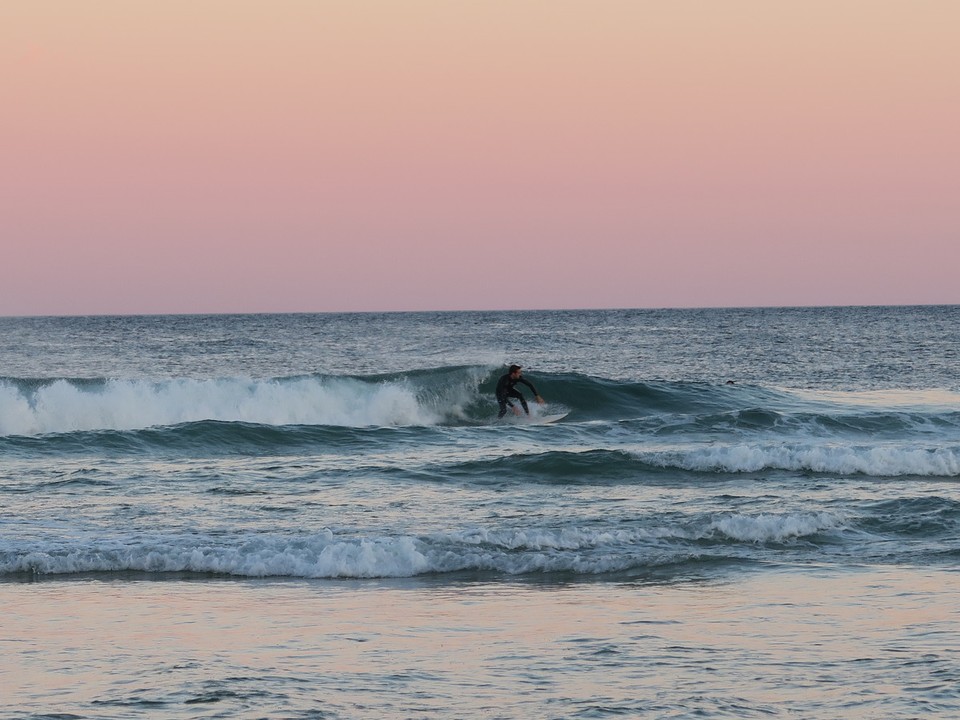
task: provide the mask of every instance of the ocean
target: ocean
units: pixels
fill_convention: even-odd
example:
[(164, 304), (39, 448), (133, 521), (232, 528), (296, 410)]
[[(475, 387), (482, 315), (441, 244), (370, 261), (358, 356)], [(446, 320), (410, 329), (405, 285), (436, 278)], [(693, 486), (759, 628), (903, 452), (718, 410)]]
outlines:
[[(0, 719), (227, 718), (885, 718), (960, 717), (960, 306), (908, 307), (0, 318)], [(497, 421), (496, 381), (516, 361), (547, 403)]]

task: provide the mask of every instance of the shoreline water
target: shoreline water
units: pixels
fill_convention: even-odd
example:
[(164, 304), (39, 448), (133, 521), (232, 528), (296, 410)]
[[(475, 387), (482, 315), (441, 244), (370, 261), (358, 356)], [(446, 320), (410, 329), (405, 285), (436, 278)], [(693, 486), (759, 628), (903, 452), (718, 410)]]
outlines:
[(828, 568), (815, 566), (770, 568), (745, 575), (666, 583), (432, 582), (428, 580), (355, 581), (78, 579), (0, 585), (5, 608), (0, 675), (14, 694), (6, 696), (0, 717), (153, 718), (243, 717), (328, 718), (421, 717), (656, 717), (797, 715), (808, 718), (865, 717), (903, 718), (960, 711), (960, 659), (954, 600), (960, 590), (960, 573), (954, 570), (905, 567)]

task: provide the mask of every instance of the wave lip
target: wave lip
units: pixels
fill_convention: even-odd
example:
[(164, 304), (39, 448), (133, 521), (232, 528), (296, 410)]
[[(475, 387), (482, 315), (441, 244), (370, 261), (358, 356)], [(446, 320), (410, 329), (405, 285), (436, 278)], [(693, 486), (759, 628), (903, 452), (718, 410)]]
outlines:
[(134, 430), (210, 420), (268, 425), (325, 425), (355, 427), (376, 426), (436, 425), (443, 417), (439, 409), (421, 401), (416, 388), (401, 380), (376, 382), (352, 378), (307, 377), (264, 381), (238, 379), (206, 380), (181, 379), (161, 382), (138, 380), (106, 380), (96, 386), (57, 378), (36, 388), (0, 380), (0, 435), (34, 435), (99, 430)]

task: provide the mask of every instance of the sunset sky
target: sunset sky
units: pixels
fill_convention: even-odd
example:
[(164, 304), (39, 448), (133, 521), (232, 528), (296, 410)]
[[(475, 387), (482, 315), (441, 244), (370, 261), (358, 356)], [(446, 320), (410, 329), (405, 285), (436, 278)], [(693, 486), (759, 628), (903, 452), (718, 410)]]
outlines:
[(33, 0), (0, 3), (0, 315), (960, 303), (960, 2), (953, 0), (263, 0)]

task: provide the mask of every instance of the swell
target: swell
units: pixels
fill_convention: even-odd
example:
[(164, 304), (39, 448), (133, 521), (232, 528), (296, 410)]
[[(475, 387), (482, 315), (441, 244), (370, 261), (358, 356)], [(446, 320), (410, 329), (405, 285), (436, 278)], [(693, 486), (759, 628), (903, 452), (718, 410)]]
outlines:
[[(595, 426), (551, 429), (552, 435), (569, 447), (519, 451), (489, 446), (499, 438), (474, 431), (474, 438), (486, 443), (484, 453), (493, 457), (435, 462), (433, 450), (451, 446), (450, 429), (414, 427), (273, 426), (231, 422), (205, 421), (132, 431), (88, 431), (35, 437), (25, 436), (0, 437), (0, 453), (12, 458), (87, 456), (91, 453), (107, 457), (142, 455), (180, 458), (232, 456), (342, 456), (346, 459), (364, 457), (363, 472), (388, 475), (399, 473), (417, 479), (483, 484), (528, 482), (578, 485), (696, 480), (722, 475), (753, 474), (785, 471), (804, 475), (937, 478), (960, 478), (960, 443), (910, 437), (898, 440), (825, 437), (718, 437), (710, 440), (625, 434), (623, 427)], [(455, 458), (457, 453), (441, 452), (442, 456)]]
[(960, 477), (960, 445), (944, 447), (917, 447), (914, 443), (869, 445), (776, 442), (772, 443), (745, 443), (660, 447), (645, 449), (601, 449), (520, 453), (488, 460), (470, 461), (433, 469), (435, 475), (474, 482), (537, 482), (551, 484), (641, 483), (651, 481), (693, 479), (709, 480), (710, 476), (783, 472), (840, 477), (848, 476), (953, 478)]
[(334, 451), (338, 453), (367, 452), (408, 442), (415, 443), (430, 442), (432, 428), (380, 427), (359, 428), (319, 425), (265, 425), (253, 423), (208, 420), (169, 426), (160, 426), (134, 430), (92, 430), (34, 436), (0, 436), (0, 450), (11, 456), (23, 457), (85, 455), (92, 452), (109, 457), (144, 454), (195, 457), (231, 455), (280, 455), (292, 453), (309, 454)]
[(429, 468), (434, 477), (479, 484), (510, 484), (522, 482), (562, 485), (594, 485), (642, 482), (668, 474), (675, 480), (677, 468), (666, 467), (645, 460), (628, 451), (603, 449), (592, 449), (579, 451), (559, 450), (534, 453), (518, 453), (492, 459), (470, 461)]
[(931, 436), (960, 431), (960, 412), (905, 412), (881, 409), (855, 413), (842, 408), (835, 413), (792, 411), (759, 407), (750, 407), (724, 412), (700, 414), (676, 414), (635, 421), (632, 426), (657, 435), (712, 434), (773, 432), (783, 436), (846, 437), (896, 438), (906, 435), (919, 436), (926, 435)]

